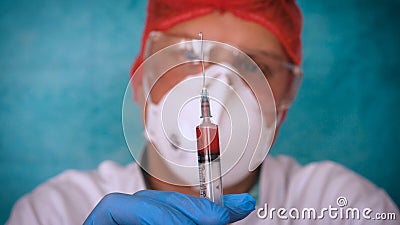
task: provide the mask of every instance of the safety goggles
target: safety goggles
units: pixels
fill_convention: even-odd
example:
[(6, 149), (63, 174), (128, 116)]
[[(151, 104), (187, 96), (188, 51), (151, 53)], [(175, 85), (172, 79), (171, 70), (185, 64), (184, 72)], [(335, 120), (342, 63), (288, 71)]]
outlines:
[[(264, 51), (260, 52), (256, 50), (241, 50), (220, 42), (206, 41), (203, 48), (204, 60), (209, 63), (217, 62), (231, 68), (240, 74), (244, 74), (248, 79), (252, 79), (252, 74), (262, 73), (267, 80), (273, 92), (276, 103), (279, 108), (288, 108), (296, 96), (301, 83), (303, 73), (300, 67), (284, 60), (278, 56)], [(167, 71), (155, 71), (158, 67), (166, 68), (160, 64), (175, 66), (184, 64), (185, 69), (181, 71), (181, 74), (187, 73), (190, 74), (199, 69), (199, 64), (202, 59), (201, 50), (201, 44), (198, 39), (168, 34), (162, 32), (154, 31), (151, 32), (147, 41), (144, 56), (146, 58), (154, 54), (162, 52), (163, 56), (161, 61), (152, 64), (152, 72), (147, 74), (143, 80), (145, 88), (153, 84), (158, 77), (159, 74)], [(175, 46), (168, 51), (161, 51), (171, 46)]]

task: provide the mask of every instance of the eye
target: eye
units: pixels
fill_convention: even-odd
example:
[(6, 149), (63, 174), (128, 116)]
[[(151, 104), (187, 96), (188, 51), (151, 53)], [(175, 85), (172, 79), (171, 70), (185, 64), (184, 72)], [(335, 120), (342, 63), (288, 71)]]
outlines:
[(183, 54), (186, 59), (189, 60), (194, 60), (198, 59), (198, 57), (196, 53), (192, 50), (185, 50)]
[[(244, 57), (239, 57), (238, 60), (240, 64), (241, 69), (242, 69), (248, 72), (255, 73), (258, 71), (258, 66), (254, 63)], [(251, 57), (253, 56), (248, 56), (253, 60), (254, 62), (254, 58)]]
[(258, 66), (256, 64), (252, 63), (243, 63), (242, 67), (247, 71), (251, 72), (252, 73), (256, 73), (258, 70)]
[(233, 61), (234, 61), (233, 63), (235, 67), (242, 71), (248, 72), (250, 73), (254, 73), (258, 72), (258, 68), (256, 64), (251, 62), (243, 57), (235, 57)]
[(262, 57), (257, 57), (254, 55), (249, 55), (249, 57), (253, 59), (253, 60), (261, 70), (266, 78), (271, 77), (273, 75), (271, 66), (269, 65), (269, 61), (265, 59)]

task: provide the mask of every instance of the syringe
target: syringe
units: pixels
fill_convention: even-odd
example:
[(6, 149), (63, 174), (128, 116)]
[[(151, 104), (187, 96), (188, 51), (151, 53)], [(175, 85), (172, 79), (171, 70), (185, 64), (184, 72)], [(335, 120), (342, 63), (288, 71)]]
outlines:
[(205, 83), (204, 57), (203, 48), (203, 37), (202, 33), (199, 33), (201, 40), (202, 74), (203, 72), (203, 87), (201, 93), (201, 116), (202, 120), (201, 124), (196, 127), (197, 147), (200, 184), (200, 196), (205, 197), (218, 204), (223, 205), (223, 195), (221, 171), (218, 126), (211, 122), (211, 116), (209, 99)]

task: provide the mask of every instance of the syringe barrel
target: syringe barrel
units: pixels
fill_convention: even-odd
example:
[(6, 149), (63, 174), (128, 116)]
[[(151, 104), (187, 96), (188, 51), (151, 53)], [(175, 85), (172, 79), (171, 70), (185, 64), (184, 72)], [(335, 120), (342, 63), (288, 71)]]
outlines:
[(198, 156), (198, 160), (200, 183), (200, 196), (205, 197), (209, 199), (214, 202), (223, 206), (223, 193), (221, 172), (220, 157), (219, 141), (218, 130), (218, 126), (210, 122), (208, 118), (203, 119), (203, 123), (196, 127), (197, 144)]

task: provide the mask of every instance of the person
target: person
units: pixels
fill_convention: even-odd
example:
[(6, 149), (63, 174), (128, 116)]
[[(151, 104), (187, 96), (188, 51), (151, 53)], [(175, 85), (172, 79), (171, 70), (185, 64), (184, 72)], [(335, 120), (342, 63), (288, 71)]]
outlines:
[[(399, 216), (397, 207), (384, 191), (360, 176), (338, 164), (328, 161), (312, 163), (302, 167), (289, 157), (283, 156), (275, 157), (267, 156), (255, 170), (249, 171), (239, 163), (223, 177), (224, 190), (223, 207), (204, 198), (198, 197), (198, 189), (186, 185), (177, 185), (169, 180), (179, 181), (184, 178), (163, 162), (155, 153), (159, 151), (175, 152), (174, 146), (166, 144), (165, 140), (157, 136), (161, 121), (150, 117), (151, 111), (158, 112), (157, 106), (165, 101), (165, 96), (171, 93), (175, 86), (187, 77), (170, 70), (170, 80), (160, 79), (163, 85), (154, 85), (151, 90), (146, 92), (146, 74), (136, 73), (142, 62), (158, 50), (180, 41), (195, 38), (199, 30), (209, 39), (234, 46), (250, 56), (265, 74), (272, 91), (276, 108), (277, 121), (274, 139), (287, 113), (288, 108), (296, 93), (301, 75), (299, 68), (302, 58), (301, 40), (302, 18), (300, 10), (294, 1), (258, 0), (233, 0), (229, 1), (217, 0), (149, 0), (148, 11), (141, 50), (132, 70), (136, 103), (145, 109), (144, 122), (149, 131), (147, 135), (148, 142), (144, 156), (148, 165), (144, 171), (137, 162), (123, 167), (111, 161), (103, 162), (96, 171), (89, 172), (67, 171), (41, 185), (31, 193), (21, 198), (14, 206), (8, 224), (210, 224), (224, 224), (236, 222), (235, 224), (333, 224), (375, 224), (379, 222), (387, 224), (396, 224), (396, 220), (378, 220), (375, 213), (392, 213)], [(269, 60), (283, 62), (278, 65), (291, 65), (285, 69), (285, 73), (268, 64)], [(207, 73), (217, 70), (219, 74), (226, 73), (212, 66), (207, 66)], [(232, 86), (245, 87), (240, 80), (232, 80)], [(147, 48), (151, 41), (155, 47), (150, 53)], [(308, 213), (309, 218), (300, 218), (304, 213)], [(247, 93), (245, 88), (241, 88), (239, 92)], [(153, 39), (155, 33), (158, 37)]]

